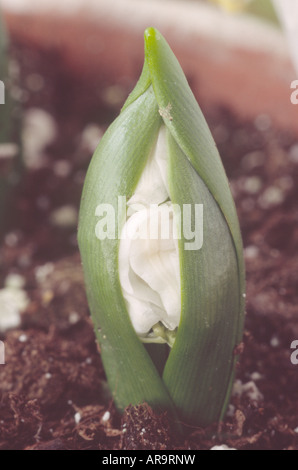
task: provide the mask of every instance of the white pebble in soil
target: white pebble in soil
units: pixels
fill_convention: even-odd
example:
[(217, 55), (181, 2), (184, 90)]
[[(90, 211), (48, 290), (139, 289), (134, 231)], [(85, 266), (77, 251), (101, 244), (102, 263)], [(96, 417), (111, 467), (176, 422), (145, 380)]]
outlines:
[(72, 325), (74, 325), (78, 323), (80, 319), (80, 317), (78, 313), (74, 311), (70, 313), (69, 318), (69, 323)]
[(270, 129), (271, 127), (272, 122), (270, 116), (266, 114), (261, 114), (257, 116), (254, 122), (255, 126), (256, 129), (261, 132), (264, 132)]
[(42, 109), (32, 108), (27, 111), (24, 118), (23, 125), (22, 141), (23, 147), (23, 153), (25, 165), (30, 169), (38, 169), (44, 167), (46, 163), (46, 158), (45, 151), (47, 146), (54, 142), (57, 136), (57, 127), (56, 122), (52, 116)]
[(20, 343), (26, 343), (28, 340), (28, 336), (24, 334), (20, 335), (18, 339)]
[(26, 282), (25, 278), (21, 275), (12, 273), (7, 276), (5, 280), (5, 287), (7, 288), (16, 289), (20, 289), (24, 288)]
[(230, 404), (228, 407), (226, 415), (228, 417), (233, 417), (235, 414), (236, 409), (235, 406)]
[(1, 143), (0, 146), (0, 160), (10, 160), (16, 157), (19, 153), (20, 149), (18, 145), (13, 143)]
[(261, 380), (265, 377), (258, 372), (255, 372), (251, 374), (250, 377), (253, 382), (256, 382)]
[(89, 153), (93, 153), (97, 147), (103, 135), (103, 131), (97, 124), (89, 123), (84, 129), (81, 136), (81, 144), (82, 148), (87, 150)]
[(261, 190), (263, 186), (263, 182), (262, 182), (261, 178), (254, 176), (255, 177), (250, 177), (245, 179), (243, 182), (243, 189), (246, 193), (254, 195), (254, 194), (258, 194)]
[(74, 228), (77, 226), (78, 220), (78, 211), (76, 207), (69, 205), (65, 205), (55, 210), (50, 214), (50, 218), (49, 218), (52, 225), (58, 228), (62, 228), (69, 229)]
[(267, 188), (264, 192), (260, 197), (259, 200), (259, 204), (261, 208), (266, 209), (270, 209), (274, 207), (278, 206), (284, 203), (285, 199), (285, 195), (284, 191), (280, 188), (275, 186), (270, 186), (272, 187)]
[(260, 251), (259, 253), (259, 248), (256, 246), (252, 245), (247, 247), (244, 249), (244, 256), (246, 260), (250, 260), (258, 258)]
[(236, 380), (234, 384), (233, 389), (232, 395), (236, 397), (241, 397), (244, 395), (254, 402), (258, 403), (264, 400), (264, 398), (262, 394), (259, 390), (255, 383), (256, 382), (251, 381), (245, 384), (243, 384), (241, 380)]
[(280, 341), (278, 337), (276, 336), (272, 337), (272, 338), (270, 342), (271, 347), (274, 348), (278, 348), (280, 345)]
[(53, 170), (56, 176), (61, 178), (65, 178), (69, 176), (72, 170), (72, 165), (69, 161), (65, 160), (58, 160), (60, 161), (56, 161), (53, 165)]
[(29, 304), (29, 299), (26, 292), (23, 288), (24, 282), (21, 276), (15, 275), (9, 275), (6, 280), (4, 288), (0, 290), (0, 332), (3, 333), (11, 329), (20, 327), (21, 321), (21, 313), (25, 311)]
[(111, 415), (109, 411), (107, 411), (107, 413), (106, 411), (102, 417), (101, 421), (104, 423), (108, 422), (110, 419)]
[(5, 242), (6, 246), (10, 247), (11, 248), (16, 247), (19, 241), (19, 237), (17, 233), (15, 232), (10, 232), (12, 233), (8, 233), (5, 237)]
[(54, 271), (54, 264), (52, 263), (46, 263), (46, 264), (35, 268), (35, 277), (37, 282), (41, 284), (42, 284), (45, 282), (49, 275), (51, 275)]

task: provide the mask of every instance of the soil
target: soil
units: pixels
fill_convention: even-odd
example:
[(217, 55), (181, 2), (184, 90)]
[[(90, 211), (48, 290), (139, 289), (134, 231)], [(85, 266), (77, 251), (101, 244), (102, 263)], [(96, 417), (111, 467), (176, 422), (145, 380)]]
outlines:
[(272, 127), (268, 116), (257, 116), (255, 122), (242, 122), (227, 109), (203, 109), (222, 156), (235, 198), (243, 233), (247, 271), (247, 313), (243, 352), (237, 370), (237, 380), (228, 416), (223, 423), (204, 429), (189, 428), (184, 438), (173, 435), (166, 415), (158, 416), (146, 404), (128, 408), (122, 417), (118, 415), (110, 398), (88, 311), (76, 238), (76, 223), (53, 223), (53, 211), (64, 206), (78, 208), (84, 177), (91, 155), (90, 149), (84, 140), (87, 125), (94, 123), (103, 131), (119, 111), (121, 103), (133, 84), (127, 83), (111, 90), (108, 83), (97, 82), (97, 78), (74, 76), (67, 68), (58, 50), (42, 50), (35, 44), (24, 44), (14, 38), (12, 48), (15, 69), (19, 71), (19, 93), (25, 116), (30, 108), (44, 109), (55, 119), (58, 131), (51, 145), (47, 146), (43, 163), (37, 168), (27, 168), (10, 201), (6, 232), (1, 248), (0, 289), (9, 274), (17, 273), (25, 280), (24, 288), (30, 300), (18, 327), (1, 334), (0, 339), (5, 343), (6, 365), (0, 367), (0, 449), (60, 450), (65, 449), (193, 449), (206, 450), (222, 444), (241, 450), (298, 450), (298, 367), (291, 364), (291, 342), (298, 339), (298, 156), (297, 137)]

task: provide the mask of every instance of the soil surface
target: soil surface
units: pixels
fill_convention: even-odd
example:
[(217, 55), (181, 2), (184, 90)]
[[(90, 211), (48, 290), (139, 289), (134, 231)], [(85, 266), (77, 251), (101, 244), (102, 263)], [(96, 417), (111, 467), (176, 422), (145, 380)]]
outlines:
[[(0, 339), (5, 343), (6, 365), (0, 365), (0, 449), (156, 449), (210, 449), (221, 444), (241, 450), (298, 449), (298, 367), (291, 364), (291, 342), (298, 339), (298, 152), (297, 137), (273, 128), (267, 115), (256, 116), (255, 122), (242, 122), (227, 109), (203, 109), (223, 159), (235, 198), (243, 233), (247, 271), (247, 314), (243, 353), (237, 369), (237, 379), (228, 415), (224, 423), (205, 429), (190, 428), (184, 438), (173, 435), (166, 415), (156, 416), (146, 404), (136, 408), (129, 407), (122, 417), (118, 415), (110, 398), (88, 311), (76, 238), (77, 213), (85, 173), (94, 147), (107, 125), (117, 114), (133, 83), (110, 87), (94, 78), (87, 81), (70, 73), (57, 50), (40, 50), (35, 44), (21, 44), (15, 37), (12, 48), (13, 60), (12, 69), (18, 83), (12, 93), (22, 103), (24, 122), (27, 127), (24, 137), (26, 164), (21, 180), (10, 199), (6, 232), (1, 248), (0, 295), (13, 282), (18, 283), (17, 291), (28, 298), (20, 319), (13, 328), (0, 332)], [(45, 135), (44, 145), (30, 156), (30, 137), (35, 143), (36, 121), (42, 122)], [(40, 118), (36, 108), (47, 112)]]

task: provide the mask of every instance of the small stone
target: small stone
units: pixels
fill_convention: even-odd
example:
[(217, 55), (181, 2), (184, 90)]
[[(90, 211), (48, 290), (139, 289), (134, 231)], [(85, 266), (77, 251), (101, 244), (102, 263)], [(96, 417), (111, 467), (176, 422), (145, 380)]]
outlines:
[(248, 193), (249, 194), (255, 194), (259, 193), (263, 186), (263, 182), (262, 182), (261, 178), (257, 177), (251, 177), (245, 179), (243, 186), (244, 191)]
[(30, 255), (25, 253), (26, 254), (23, 254), (19, 257), (18, 262), (19, 267), (23, 268), (27, 268), (31, 266), (32, 262), (32, 259)]
[(253, 245), (252, 245), (250, 246), (249, 246), (244, 249), (244, 253), (245, 259), (249, 260), (254, 259), (256, 259), (259, 255), (259, 248)]
[(27, 342), (28, 338), (27, 335), (23, 334), (18, 338), (18, 339), (20, 343), (24, 343)]
[(80, 423), (81, 419), (81, 415), (78, 411), (74, 416), (75, 423), (78, 424)]
[(256, 382), (263, 379), (263, 377), (259, 372), (255, 372), (250, 375), (252, 376), (250, 376), (252, 381)]
[(13, 143), (2, 143), (4, 144), (0, 144), (0, 160), (4, 159), (12, 159), (16, 157), (19, 153), (20, 149), (18, 145)]
[(53, 166), (53, 170), (56, 176), (63, 178), (65, 178), (69, 176), (72, 170), (72, 166), (70, 162), (66, 160), (60, 160), (56, 162), (55, 162)]
[(52, 290), (48, 289), (42, 293), (42, 302), (43, 306), (48, 306), (52, 301), (54, 297), (54, 292)]
[(24, 277), (18, 274), (10, 274), (6, 277), (5, 282), (5, 286), (6, 288), (17, 289), (22, 289), (25, 285), (26, 281)]
[(72, 326), (73, 325), (77, 324), (80, 319), (80, 317), (78, 313), (74, 311), (70, 313), (69, 318), (69, 322)]
[(97, 124), (93, 124), (91, 123), (86, 126), (82, 133), (81, 139), (81, 143), (82, 147), (86, 149), (88, 152), (93, 153), (97, 147), (103, 135), (103, 131)]
[(122, 105), (125, 99), (126, 95), (126, 91), (124, 88), (119, 85), (114, 85), (107, 87), (103, 92), (103, 98), (108, 105), (113, 106), (118, 108), (118, 107)]
[(5, 236), (5, 243), (7, 246), (12, 248), (13, 247), (17, 246), (19, 239), (18, 234), (14, 232), (11, 232)]
[(45, 151), (47, 146), (54, 142), (57, 136), (57, 127), (54, 118), (47, 112), (41, 109), (33, 108), (26, 111), (23, 123), (23, 133), (22, 137), (23, 145), (23, 152), (25, 164), (29, 169), (39, 169), (45, 165)]
[(270, 343), (271, 347), (276, 348), (280, 346), (280, 341), (277, 336), (275, 336), (271, 339)]
[(100, 421), (104, 422), (104, 423), (109, 421), (111, 416), (110, 412), (108, 410), (107, 413), (106, 411), (102, 417), (102, 420)]
[(251, 381), (245, 384), (243, 384), (241, 380), (236, 380), (233, 387), (233, 396), (240, 397), (243, 395), (245, 395), (253, 401), (255, 402), (259, 402), (263, 400), (264, 398), (262, 394), (258, 389), (256, 385), (253, 381)]
[(261, 114), (257, 116), (254, 123), (257, 130), (261, 131), (259, 132), (264, 132), (270, 129), (271, 127), (272, 122), (270, 116), (269, 116), (266, 114)]
[(26, 310), (29, 304), (29, 300), (25, 291), (21, 289), (11, 288), (5, 288), (0, 291), (0, 330), (2, 333), (7, 331), (11, 329), (19, 327), (21, 323), (21, 313)]
[(35, 270), (35, 277), (37, 281), (37, 282), (41, 284), (45, 282), (48, 276), (54, 272), (54, 264), (52, 263), (46, 263), (45, 265), (37, 267)]
[(259, 205), (264, 209), (269, 209), (276, 206), (281, 205), (285, 200), (285, 196), (284, 192), (279, 188), (274, 186), (270, 186), (272, 187), (267, 188), (262, 195), (259, 200)]
[(63, 228), (67, 229), (76, 227), (78, 222), (78, 212), (76, 208), (73, 206), (67, 205), (59, 208), (52, 212), (50, 216), (50, 222), (55, 226), (59, 228)]
[(227, 417), (233, 417), (235, 414), (236, 409), (235, 406), (230, 404), (228, 408), (227, 413), (226, 412)]

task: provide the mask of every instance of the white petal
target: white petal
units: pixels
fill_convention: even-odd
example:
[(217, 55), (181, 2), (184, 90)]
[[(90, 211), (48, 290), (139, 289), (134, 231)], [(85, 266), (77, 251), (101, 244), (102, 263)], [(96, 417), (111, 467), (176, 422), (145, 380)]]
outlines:
[(181, 311), (181, 297), (178, 243), (175, 237), (174, 216), (171, 202), (164, 203), (169, 197), (167, 178), (167, 160), (166, 131), (164, 126), (160, 131), (155, 147), (148, 161), (134, 195), (128, 202), (128, 206), (132, 209), (129, 217), (122, 231), (119, 254), (119, 269), (120, 281), (130, 317), (135, 330), (140, 336), (145, 335), (160, 321), (169, 330), (175, 330), (179, 326)]
[(167, 180), (167, 154), (166, 131), (165, 126), (163, 126), (160, 131), (155, 145), (152, 151), (145, 168), (142, 174), (136, 191), (128, 203), (129, 205), (138, 204), (142, 204), (148, 206), (151, 204), (159, 204), (167, 200), (169, 196)]

